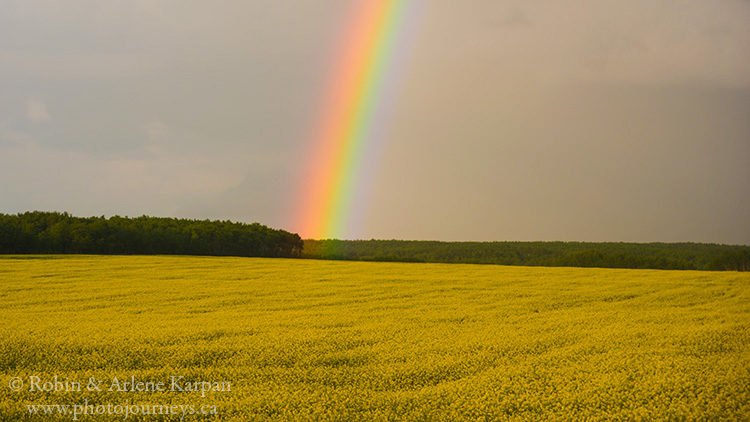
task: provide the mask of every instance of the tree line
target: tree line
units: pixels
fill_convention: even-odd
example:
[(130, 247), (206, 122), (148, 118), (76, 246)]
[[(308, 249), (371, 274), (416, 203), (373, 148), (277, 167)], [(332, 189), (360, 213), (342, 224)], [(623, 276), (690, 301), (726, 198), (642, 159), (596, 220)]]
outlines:
[(144, 216), (133, 218), (114, 216), (109, 218), (101, 217), (74, 217), (67, 213), (34, 211), (12, 215), (0, 213), (0, 253), (8, 254), (49, 253), (68, 254), (72, 253), (93, 254), (161, 254), (284, 257), (299, 257), (303, 247), (302, 239), (296, 234), (270, 228), (257, 223), (249, 224), (226, 221), (163, 218)]
[(507, 265), (593, 267), (647, 269), (698, 270), (723, 270), (750, 271), (750, 246), (691, 243), (621, 243), (610, 242), (602, 243), (580, 242), (458, 242), (379, 240), (305, 240), (302, 256), (308, 258), (383, 261), (454, 263), (497, 264)]
[(375, 240), (302, 240), (299, 235), (282, 230), (273, 229), (258, 223), (247, 224), (238, 222), (149, 217), (74, 217), (67, 213), (34, 211), (12, 215), (0, 213), (0, 254), (82, 253), (87, 254), (160, 254), (286, 257), (375, 261), (460, 263), (519, 265), (694, 270), (723, 270), (750, 271), (750, 246), (691, 243), (491, 242), (462, 242)]

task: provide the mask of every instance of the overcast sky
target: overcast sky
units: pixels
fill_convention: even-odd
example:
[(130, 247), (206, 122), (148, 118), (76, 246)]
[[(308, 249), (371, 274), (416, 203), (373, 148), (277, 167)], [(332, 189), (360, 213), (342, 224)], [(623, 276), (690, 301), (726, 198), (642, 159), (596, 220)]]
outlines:
[[(349, 237), (457, 240), (693, 241), (750, 244), (750, 2), (735, 0), (577, 0), (573, 1), (425, 0), (411, 57), (403, 63), (404, 75), (391, 121), (357, 232)], [(0, 212), (13, 213), (29, 210), (64, 210), (76, 215), (148, 215), (252, 221), (292, 230), (290, 217), (313, 126), (348, 7), (344, 0), (190, 1), (0, 1)]]

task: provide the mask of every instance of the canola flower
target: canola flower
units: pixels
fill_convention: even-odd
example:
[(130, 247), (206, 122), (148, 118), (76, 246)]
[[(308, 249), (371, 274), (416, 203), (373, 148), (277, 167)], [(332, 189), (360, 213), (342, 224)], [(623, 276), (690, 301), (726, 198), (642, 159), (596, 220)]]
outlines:
[[(356, 421), (379, 420), (479, 421), (518, 420), (748, 420), (750, 408), (750, 274), (720, 272), (520, 267), (485, 265), (382, 263), (217, 257), (145, 256), (2, 256), (0, 266), (0, 420), (72, 420), (62, 416), (29, 416), (25, 405), (32, 403), (128, 402), (215, 406), (217, 412), (204, 420), (239, 421), (293, 420)], [(32, 378), (73, 382), (94, 378), (157, 382), (177, 376), (184, 387), (232, 385), (230, 389), (180, 392), (150, 388), (140, 391), (13, 391), (8, 387), (13, 378)], [(180, 420), (179, 415), (131, 415), (127, 420)], [(117, 416), (92, 416), (80, 420), (124, 420)], [(200, 420), (204, 417), (187, 415), (184, 420)]]

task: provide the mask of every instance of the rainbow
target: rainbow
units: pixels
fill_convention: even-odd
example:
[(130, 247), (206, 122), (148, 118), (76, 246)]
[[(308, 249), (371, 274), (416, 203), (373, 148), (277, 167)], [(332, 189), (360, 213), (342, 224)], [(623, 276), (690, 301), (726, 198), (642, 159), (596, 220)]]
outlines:
[(363, 202), (362, 193), (371, 178), (373, 164), (382, 145), (388, 112), (392, 105), (394, 88), (402, 70), (406, 49), (414, 35), (413, 19), (417, 15), (421, 0), (357, 0), (352, 15), (345, 30), (322, 107), (323, 114), (316, 123), (314, 133), (311, 137), (311, 150), (308, 156), (309, 166), (300, 185), (299, 202), (295, 207), (294, 229), (305, 238), (342, 238), (350, 234), (350, 228), (359, 213), (354, 212), (354, 201)]

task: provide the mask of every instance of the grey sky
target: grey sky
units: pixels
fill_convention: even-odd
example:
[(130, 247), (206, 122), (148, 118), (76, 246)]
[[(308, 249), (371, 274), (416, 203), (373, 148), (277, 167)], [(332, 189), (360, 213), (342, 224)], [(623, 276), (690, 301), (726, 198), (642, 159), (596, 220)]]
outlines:
[[(750, 244), (750, 1), (581, 0), (571, 1), (427, 0), (396, 108), (356, 237), (459, 240), (697, 241)], [(346, 1), (0, 1), (0, 211), (65, 210), (77, 215), (151, 215), (242, 220), (287, 228), (309, 138), (339, 30), (346, 17)]]

